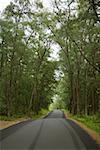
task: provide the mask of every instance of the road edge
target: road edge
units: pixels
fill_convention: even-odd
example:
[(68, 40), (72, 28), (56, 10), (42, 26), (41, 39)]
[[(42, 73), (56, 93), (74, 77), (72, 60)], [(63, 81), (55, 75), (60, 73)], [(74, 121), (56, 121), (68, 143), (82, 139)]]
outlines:
[[(99, 145), (100, 148), (100, 137), (95, 131), (88, 127), (83, 123), (69, 117), (65, 114), (65, 119), (68, 119), (74, 122), (75, 123), (86, 132), (87, 132), (88, 135), (95, 141), (97, 145)], [(94, 135), (95, 135), (95, 136), (94, 137)]]

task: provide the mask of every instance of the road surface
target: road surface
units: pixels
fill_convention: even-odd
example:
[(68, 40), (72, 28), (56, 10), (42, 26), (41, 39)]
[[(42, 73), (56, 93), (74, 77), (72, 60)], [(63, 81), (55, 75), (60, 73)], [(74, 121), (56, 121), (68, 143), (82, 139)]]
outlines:
[(8, 128), (1, 131), (1, 140), (0, 142), (1, 146), (1, 150), (99, 150), (99, 148), (87, 133), (76, 124), (72, 121), (64, 118), (64, 115), (62, 111), (58, 110), (55, 110), (49, 114), (45, 119), (41, 119), (34, 121), (28, 121), (21, 123), (18, 124)]

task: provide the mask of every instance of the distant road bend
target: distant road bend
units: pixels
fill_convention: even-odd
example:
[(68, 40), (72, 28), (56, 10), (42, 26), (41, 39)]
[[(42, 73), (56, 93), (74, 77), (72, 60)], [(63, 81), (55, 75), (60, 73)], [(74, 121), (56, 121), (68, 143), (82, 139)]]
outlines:
[(65, 119), (64, 116), (63, 112), (59, 110), (54, 110), (54, 111), (50, 113), (47, 117), (43, 119), (39, 119), (35, 121), (28, 121), (21, 123), (0, 131), (1, 137), (0, 141), (1, 149), (2, 150), (100, 150), (99, 147), (87, 133), (75, 123), (72, 121), (68, 119)]

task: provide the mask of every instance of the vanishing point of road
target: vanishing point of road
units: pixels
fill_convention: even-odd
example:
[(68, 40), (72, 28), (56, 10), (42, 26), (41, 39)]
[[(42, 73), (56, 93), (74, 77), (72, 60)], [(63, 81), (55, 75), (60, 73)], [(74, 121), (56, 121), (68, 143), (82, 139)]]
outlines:
[(0, 131), (0, 149), (3, 150), (100, 150), (98, 145), (96, 145), (95, 141), (81, 128), (75, 123), (72, 121), (68, 119), (65, 119), (64, 114), (62, 111), (58, 110), (54, 110), (53, 112), (49, 113), (49, 115), (47, 117), (33, 121), (31, 120), (23, 122), (8, 128), (4, 129)]

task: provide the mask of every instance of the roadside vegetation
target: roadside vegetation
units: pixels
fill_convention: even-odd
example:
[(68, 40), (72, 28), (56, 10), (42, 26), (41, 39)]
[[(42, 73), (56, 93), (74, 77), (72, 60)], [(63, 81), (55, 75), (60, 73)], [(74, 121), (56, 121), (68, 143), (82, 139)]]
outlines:
[(36, 113), (35, 115), (31, 114), (30, 116), (22, 114), (10, 116), (10, 117), (2, 115), (0, 116), (0, 120), (3, 121), (14, 121), (15, 120), (28, 119), (26, 120), (30, 119), (34, 119), (32, 120), (44, 117), (48, 114), (49, 110), (43, 109), (40, 111), (39, 110), (38, 116)]
[(87, 116), (83, 115), (85, 116), (81, 115), (83, 116), (79, 115), (73, 115), (69, 114), (69, 118), (76, 120), (82, 123), (88, 127), (89, 128), (93, 130), (98, 134), (100, 135), (100, 118), (99, 118), (96, 116)]
[(37, 119), (44, 118), (46, 115), (47, 117), (48, 111), (49, 110), (43, 109), (40, 111), (39, 111), (38, 115), (36, 114), (33, 115), (32, 113), (30, 116), (22, 114), (18, 115), (10, 116), (10, 117), (2, 115), (0, 117), (0, 129), (3, 129), (18, 123), (29, 120), (36, 120)]

